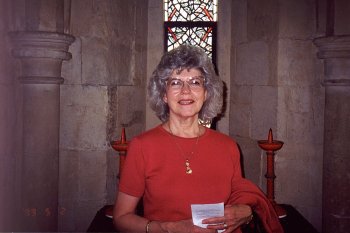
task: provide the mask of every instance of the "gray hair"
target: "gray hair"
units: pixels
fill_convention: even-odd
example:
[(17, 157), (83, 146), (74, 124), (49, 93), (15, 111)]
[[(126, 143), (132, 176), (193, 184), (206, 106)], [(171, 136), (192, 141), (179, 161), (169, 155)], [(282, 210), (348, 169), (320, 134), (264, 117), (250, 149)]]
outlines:
[(207, 97), (199, 113), (199, 118), (202, 122), (207, 123), (220, 114), (222, 110), (223, 102), (223, 83), (215, 71), (211, 60), (202, 48), (191, 45), (180, 45), (180, 46), (164, 54), (156, 68), (153, 72), (148, 85), (148, 97), (150, 106), (155, 112), (158, 118), (163, 122), (167, 121), (169, 117), (169, 106), (164, 102), (163, 98), (166, 92), (166, 82), (172, 74), (174, 70), (180, 71), (194, 68), (199, 70), (205, 79), (204, 86), (207, 92)]

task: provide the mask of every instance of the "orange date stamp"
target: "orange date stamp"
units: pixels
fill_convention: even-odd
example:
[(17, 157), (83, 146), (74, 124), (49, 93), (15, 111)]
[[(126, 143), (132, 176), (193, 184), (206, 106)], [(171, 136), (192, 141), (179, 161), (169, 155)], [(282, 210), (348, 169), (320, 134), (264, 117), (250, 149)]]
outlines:
[[(35, 217), (40, 216), (51, 217), (53, 214), (54, 213), (52, 209), (48, 207), (46, 208), (40, 209), (32, 207), (28, 207), (30, 208), (24, 208), (22, 209), (24, 216), (29, 217)], [(58, 215), (62, 216), (66, 214), (67, 210), (67, 209), (63, 207), (59, 207), (57, 211), (58, 211)]]

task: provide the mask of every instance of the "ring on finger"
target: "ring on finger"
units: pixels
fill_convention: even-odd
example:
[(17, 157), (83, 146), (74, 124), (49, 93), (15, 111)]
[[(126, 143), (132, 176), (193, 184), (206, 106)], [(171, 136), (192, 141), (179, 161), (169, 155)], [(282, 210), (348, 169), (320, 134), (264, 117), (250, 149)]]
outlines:
[(223, 226), (225, 229), (228, 227), (226, 223), (224, 223)]

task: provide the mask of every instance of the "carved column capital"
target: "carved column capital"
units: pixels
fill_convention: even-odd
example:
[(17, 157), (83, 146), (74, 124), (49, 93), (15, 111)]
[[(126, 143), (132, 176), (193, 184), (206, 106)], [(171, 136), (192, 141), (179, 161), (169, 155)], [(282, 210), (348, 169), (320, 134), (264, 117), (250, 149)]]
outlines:
[(22, 74), (19, 80), (23, 83), (32, 83), (58, 84), (63, 83), (64, 80), (61, 76), (61, 69), (62, 61), (71, 59), (71, 55), (68, 51), (70, 45), (75, 39), (73, 36), (61, 33), (52, 32), (36, 31), (31, 32), (25, 31), (20, 31), (18, 32), (11, 32), (10, 35), (13, 45), (12, 53), (15, 58), (19, 58), (21, 61)]
[(322, 37), (314, 39), (314, 43), (318, 48), (317, 57), (325, 60), (325, 75), (324, 86), (350, 86), (350, 36), (332, 36), (330, 37)]

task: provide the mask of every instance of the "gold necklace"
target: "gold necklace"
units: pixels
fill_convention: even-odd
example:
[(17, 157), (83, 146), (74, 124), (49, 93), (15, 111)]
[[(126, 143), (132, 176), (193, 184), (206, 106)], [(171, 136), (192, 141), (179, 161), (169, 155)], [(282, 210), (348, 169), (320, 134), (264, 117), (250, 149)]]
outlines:
[(192, 174), (193, 171), (190, 166), (190, 160), (192, 156), (193, 156), (195, 151), (194, 151), (197, 147), (199, 139), (200, 133), (199, 131), (197, 138), (197, 139), (192, 151), (191, 151), (190, 155), (186, 158), (185, 154), (175, 139), (175, 136), (172, 131), (169, 124), (167, 125), (172, 136), (174, 142), (177, 147), (182, 154), (185, 159), (185, 168), (186, 174)]

